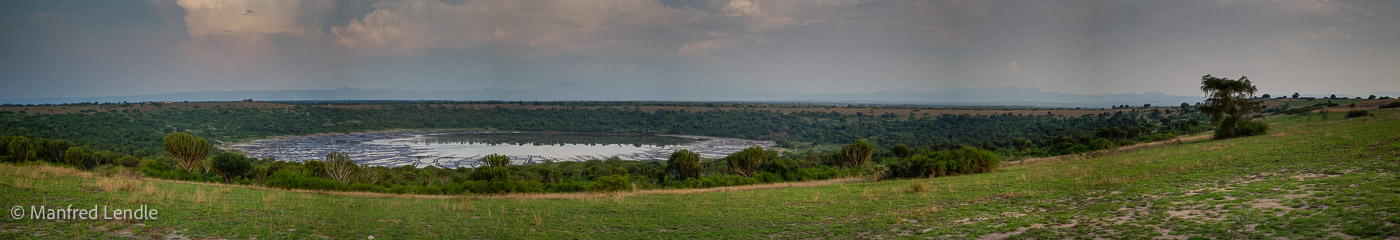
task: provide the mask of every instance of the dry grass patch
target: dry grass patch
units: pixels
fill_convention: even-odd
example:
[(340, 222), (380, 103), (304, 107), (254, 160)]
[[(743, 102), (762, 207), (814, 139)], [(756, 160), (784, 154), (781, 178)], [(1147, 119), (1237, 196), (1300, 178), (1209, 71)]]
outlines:
[(35, 172), (41, 173), (48, 176), (55, 177), (74, 177), (89, 178), (93, 177), (93, 173), (66, 167), (62, 167), (45, 165), (38, 165), (34, 167), (38, 170)]
[(12, 179), (11, 185), (12, 185), (17, 188), (22, 189), (34, 189), (35, 184), (32, 178), (14, 178), (16, 179)]
[(117, 190), (136, 191), (141, 187), (141, 183), (136, 180), (121, 178), (100, 178), (95, 181), (87, 183), (86, 185), (100, 190), (104, 192), (116, 192)]
[(444, 201), (443, 208), (446, 211), (470, 211), (474, 209), (472, 202), (472, 198), (468, 197), (460, 197)]

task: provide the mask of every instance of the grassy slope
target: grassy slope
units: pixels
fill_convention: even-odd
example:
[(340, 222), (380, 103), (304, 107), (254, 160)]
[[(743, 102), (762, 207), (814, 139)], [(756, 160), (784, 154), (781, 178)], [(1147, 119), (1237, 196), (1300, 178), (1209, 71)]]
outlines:
[[(1380, 111), (1376, 117), (1344, 119), (1336, 112), (1326, 122), (1315, 116), (1271, 118), (1271, 135), (1228, 140), (1193, 142), (1138, 149), (1092, 158), (1071, 157), (1007, 167), (995, 173), (941, 178), (851, 183), (758, 190), (722, 191), (686, 194), (560, 195), (555, 200), (536, 197), (492, 198), (423, 198), (356, 196), (104, 177), (57, 167), (0, 164), (0, 206), (99, 204), (126, 208), (146, 203), (161, 212), (157, 221), (84, 221), (0, 220), (0, 238), (88, 238), (181, 236), (228, 238), (296, 238), (322, 236), (363, 239), (370, 235), (381, 238), (546, 238), (569, 237), (596, 238), (841, 238), (864, 237), (925, 238), (1023, 237), (1050, 238), (1097, 236), (1251, 238), (1278, 236), (1291, 238), (1364, 237), (1395, 238), (1400, 232), (1400, 112), (1396, 111)], [(926, 186), (925, 192), (910, 191), (914, 184)]]

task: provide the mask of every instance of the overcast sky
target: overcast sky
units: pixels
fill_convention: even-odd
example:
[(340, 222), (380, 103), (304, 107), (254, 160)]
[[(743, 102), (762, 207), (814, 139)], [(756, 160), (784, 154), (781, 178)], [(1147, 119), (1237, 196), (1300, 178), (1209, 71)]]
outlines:
[(6, 1), (0, 9), (0, 98), (108, 96), (215, 90), (257, 90), (354, 88), (420, 90), (533, 89), (564, 83), (633, 90), (772, 91), (803, 93), (866, 93), (887, 90), (926, 90), (1015, 86), (1070, 93), (1138, 93), (1157, 91), (1175, 95), (1199, 96), (1199, 77), (1206, 74), (1234, 78), (1247, 74), (1265, 93), (1288, 94), (1295, 92), (1364, 95), (1382, 91), (1400, 91), (1400, 0), (1263, 0), (1075, 1), (877, 0), (527, 0), (322, 1), (312, 0), (248, 0), (64, 1)]

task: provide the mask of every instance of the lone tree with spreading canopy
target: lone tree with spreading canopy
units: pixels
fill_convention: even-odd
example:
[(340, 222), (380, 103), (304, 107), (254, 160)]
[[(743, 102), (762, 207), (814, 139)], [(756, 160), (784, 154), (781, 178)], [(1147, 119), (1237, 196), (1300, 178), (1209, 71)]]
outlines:
[(211, 146), (206, 139), (198, 137), (182, 132), (176, 132), (166, 136), (163, 141), (163, 146), (166, 152), (175, 157), (183, 170), (187, 173), (192, 173), (195, 167), (209, 154)]
[(699, 177), (700, 161), (700, 157), (698, 154), (688, 150), (682, 149), (672, 153), (667, 162), (667, 170), (674, 173), (677, 180), (683, 181), (689, 178)]
[(1259, 108), (1259, 104), (1250, 100), (1258, 90), (1245, 75), (1237, 80), (1214, 77), (1210, 75), (1206, 75), (1201, 78), (1202, 82), (1201, 90), (1205, 93), (1207, 98), (1198, 108), (1203, 112), (1211, 115), (1213, 122), (1218, 126), (1214, 137), (1218, 139), (1263, 134), (1267, 129), (1267, 125), (1249, 120), (1246, 116)]
[(327, 174), (327, 176), (344, 184), (348, 184), (357, 176), (356, 174), (359, 169), (358, 163), (350, 160), (347, 154), (337, 152), (333, 152), (325, 155), (325, 167)]

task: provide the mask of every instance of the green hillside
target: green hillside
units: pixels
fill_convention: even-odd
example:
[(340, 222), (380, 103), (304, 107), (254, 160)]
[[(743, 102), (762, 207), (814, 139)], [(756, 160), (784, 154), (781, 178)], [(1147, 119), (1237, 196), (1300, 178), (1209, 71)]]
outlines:
[[(1265, 121), (1272, 126), (1268, 135), (1222, 140), (1190, 140), (1124, 150), (1010, 163), (993, 173), (923, 179), (872, 182), (852, 179), (715, 189), (479, 197), (404, 196), (296, 191), (127, 178), (121, 173), (94, 173), (53, 166), (0, 164), (0, 207), (22, 207), (23, 219), (7, 217), (0, 221), (0, 238), (161, 238), (165, 237), (259, 239), (331, 237), (337, 239), (464, 238), (511, 239), (599, 238), (603, 239), (666, 238), (1065, 238), (1069, 237), (1174, 238), (1393, 238), (1400, 235), (1400, 112), (1387, 110), (1368, 117), (1344, 118), (1345, 113), (1278, 117)], [(28, 206), (67, 207), (84, 208), (98, 205), (132, 209), (144, 204), (159, 211), (157, 220), (35, 220), (28, 215)]]

